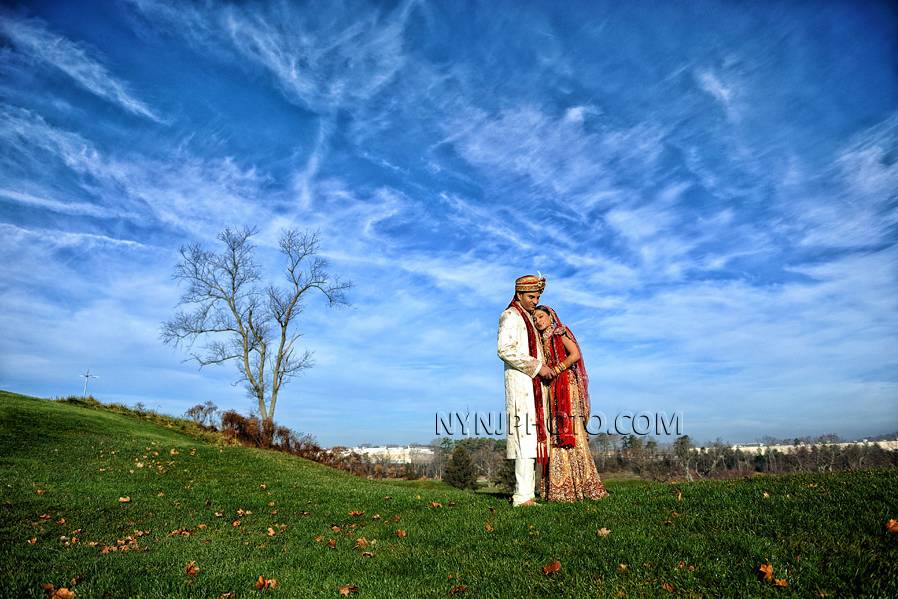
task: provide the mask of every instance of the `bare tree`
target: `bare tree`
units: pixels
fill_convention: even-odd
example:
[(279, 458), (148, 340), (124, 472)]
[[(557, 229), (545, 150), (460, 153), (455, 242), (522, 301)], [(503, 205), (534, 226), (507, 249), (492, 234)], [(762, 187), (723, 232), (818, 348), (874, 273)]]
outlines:
[[(311, 366), (311, 351), (297, 349), (296, 342), (301, 335), (295, 325), (308, 293), (320, 292), (331, 306), (346, 304), (345, 293), (352, 284), (329, 275), (326, 261), (317, 256), (319, 244), (317, 233), (290, 229), (283, 231), (279, 240), (279, 249), (285, 259), (286, 286), (263, 285), (259, 268), (254, 259), (255, 246), (249, 240), (258, 230), (246, 227), (239, 230), (227, 228), (216, 237), (225, 246), (220, 253), (208, 251), (196, 243), (180, 248), (181, 259), (173, 277), (189, 286), (177, 305), (192, 307), (187, 311), (180, 311), (162, 326), (161, 338), (164, 343), (188, 348), (190, 355), (201, 367), (235, 361), (240, 374), (237, 384), (244, 381), (250, 394), (258, 403), (258, 412), (267, 428), (271, 428), (279, 394), (284, 384), (301, 371)], [(206, 344), (194, 348), (201, 338)]]

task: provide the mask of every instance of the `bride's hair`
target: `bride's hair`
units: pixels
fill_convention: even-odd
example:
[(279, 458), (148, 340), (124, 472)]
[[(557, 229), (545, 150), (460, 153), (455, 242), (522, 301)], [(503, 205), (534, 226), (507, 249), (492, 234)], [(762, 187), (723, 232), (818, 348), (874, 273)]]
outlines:
[(538, 305), (533, 309), (535, 310), (539, 310), (543, 312), (551, 317), (552, 315), (551, 311), (549, 307), (545, 305)]

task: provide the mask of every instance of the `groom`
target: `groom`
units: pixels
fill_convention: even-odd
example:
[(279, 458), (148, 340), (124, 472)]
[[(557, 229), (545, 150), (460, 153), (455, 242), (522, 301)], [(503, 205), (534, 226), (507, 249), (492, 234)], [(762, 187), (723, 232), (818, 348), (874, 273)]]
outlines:
[(542, 345), (531, 316), (545, 287), (545, 278), (527, 274), (515, 280), (515, 294), (512, 301), (500, 317), (498, 332), (498, 355), (504, 363), (504, 373), (506, 412), (508, 420), (506, 458), (515, 460), (515, 491), (513, 497), (513, 506), (527, 506), (535, 504), (534, 492), (535, 480), (534, 472), (535, 462), (546, 468), (548, 463), (548, 441), (545, 424), (545, 414), (548, 396), (547, 389), (541, 378), (550, 379), (555, 373), (545, 365)]

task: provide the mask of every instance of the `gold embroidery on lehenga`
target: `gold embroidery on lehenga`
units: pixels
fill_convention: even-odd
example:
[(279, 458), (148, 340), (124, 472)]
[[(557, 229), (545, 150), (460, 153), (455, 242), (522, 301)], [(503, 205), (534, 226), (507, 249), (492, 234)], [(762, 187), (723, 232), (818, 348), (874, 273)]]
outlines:
[[(547, 500), (551, 501), (572, 502), (587, 498), (597, 500), (609, 495), (600, 478), (588, 445), (588, 438), (585, 428), (585, 412), (580, 392), (579, 382), (575, 380), (576, 372), (571, 371), (569, 375), (572, 379), (569, 386), (571, 397), (571, 414), (574, 422), (575, 440), (575, 447), (571, 448), (551, 447), (549, 467)], [(551, 400), (549, 405), (555, 405)]]

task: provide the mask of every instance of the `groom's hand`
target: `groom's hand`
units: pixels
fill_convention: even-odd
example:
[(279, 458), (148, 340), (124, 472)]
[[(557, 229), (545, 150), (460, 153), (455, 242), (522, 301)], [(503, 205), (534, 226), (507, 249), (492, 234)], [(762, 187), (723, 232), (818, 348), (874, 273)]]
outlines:
[(551, 380), (555, 375), (554, 371), (546, 366), (544, 364), (540, 369), (538, 373), (543, 378)]

